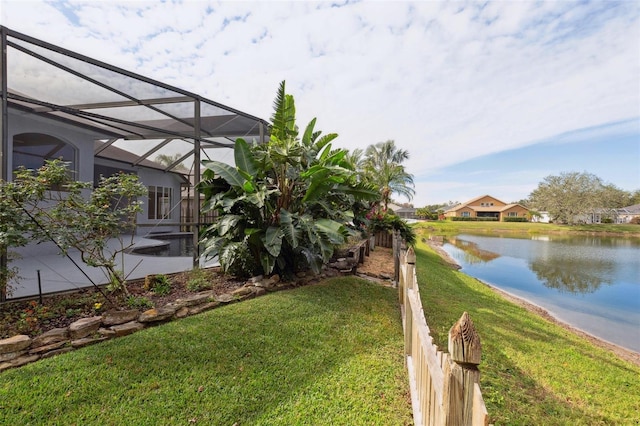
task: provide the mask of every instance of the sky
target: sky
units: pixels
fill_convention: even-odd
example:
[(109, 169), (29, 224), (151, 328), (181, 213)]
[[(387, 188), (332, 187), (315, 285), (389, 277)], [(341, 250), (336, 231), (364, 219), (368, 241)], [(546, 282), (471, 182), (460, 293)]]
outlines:
[(295, 97), (298, 125), (303, 128), (313, 117), (317, 118), (316, 130), (339, 134), (333, 146), (353, 150), (391, 139), (411, 155), (404, 168), (414, 176), (416, 194), (411, 202), (417, 207), (454, 201), (464, 201), (487, 194), (509, 203), (526, 198), (547, 176), (570, 172), (588, 172), (626, 191), (640, 190), (640, 2), (636, 1), (353, 1), (310, 2), (276, 1), (72, 1), (0, 0), (0, 24), (9, 28), (188, 91), (268, 120), (279, 83), (286, 80), (286, 91)]

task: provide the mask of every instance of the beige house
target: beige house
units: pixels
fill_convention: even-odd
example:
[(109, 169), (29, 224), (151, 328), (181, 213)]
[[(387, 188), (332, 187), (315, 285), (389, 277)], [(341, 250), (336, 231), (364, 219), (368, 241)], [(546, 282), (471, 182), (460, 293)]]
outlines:
[(459, 217), (478, 218), (493, 218), (498, 221), (505, 221), (505, 218), (524, 218), (528, 220), (529, 216), (529, 210), (525, 207), (519, 204), (508, 204), (488, 195), (484, 195), (457, 205), (444, 212), (445, 218)]

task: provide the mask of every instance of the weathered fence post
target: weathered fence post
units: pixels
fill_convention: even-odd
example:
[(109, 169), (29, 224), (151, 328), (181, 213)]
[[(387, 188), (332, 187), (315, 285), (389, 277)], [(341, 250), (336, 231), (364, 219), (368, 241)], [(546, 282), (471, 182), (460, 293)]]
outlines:
[(445, 363), (445, 376), (443, 398), (445, 425), (458, 426), (472, 424), (472, 413), (474, 384), (479, 382), (479, 372), (478, 368), (481, 358), (481, 346), (480, 339), (467, 312), (464, 312), (462, 316), (450, 330), (448, 340), (448, 349), (450, 356), (449, 362)]
[(395, 230), (393, 232), (392, 247), (394, 262), (394, 282), (397, 287), (399, 279), (400, 271), (400, 263), (401, 243), (401, 239), (399, 231)]

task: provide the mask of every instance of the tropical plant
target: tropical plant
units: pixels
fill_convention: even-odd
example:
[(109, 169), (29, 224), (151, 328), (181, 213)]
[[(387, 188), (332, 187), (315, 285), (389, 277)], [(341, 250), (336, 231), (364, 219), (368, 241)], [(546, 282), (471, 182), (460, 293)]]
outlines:
[(415, 194), (413, 176), (407, 173), (402, 163), (409, 158), (409, 151), (397, 148), (394, 140), (387, 140), (387, 141), (368, 146), (365, 152), (365, 157), (362, 163), (364, 175), (379, 188), (383, 208), (386, 212), (393, 193), (406, 197), (410, 201)]
[(269, 141), (264, 144), (250, 144), (242, 139), (237, 139), (234, 151), (235, 167), (216, 161), (202, 161), (206, 169), (198, 189), (205, 195), (204, 210), (218, 212), (220, 219), (203, 233), (204, 256), (217, 256), (224, 270), (239, 275), (278, 273), (288, 277), (298, 269), (310, 267), (318, 273), (322, 264), (330, 259), (335, 247), (344, 242), (349, 233), (347, 225), (354, 222), (354, 211), (360, 201), (376, 199), (377, 194), (370, 184), (358, 181), (353, 165), (346, 159), (347, 151), (343, 149), (332, 149), (331, 142), (338, 136), (332, 133), (323, 136), (315, 128), (316, 119), (311, 120), (300, 139), (295, 121), (294, 97), (285, 93), (285, 83), (281, 82), (275, 102)]
[(407, 244), (412, 246), (415, 245), (416, 239), (416, 232), (407, 222), (400, 217), (387, 211), (388, 212), (372, 212), (367, 215), (368, 223), (368, 228), (371, 235), (381, 231), (399, 231), (401, 236)]

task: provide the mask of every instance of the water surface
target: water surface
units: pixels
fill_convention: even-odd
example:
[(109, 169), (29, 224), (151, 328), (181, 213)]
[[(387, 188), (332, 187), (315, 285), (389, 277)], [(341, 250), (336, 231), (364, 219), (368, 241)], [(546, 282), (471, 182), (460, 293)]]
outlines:
[(443, 247), (462, 267), (462, 271), (544, 308), (557, 318), (600, 338), (640, 353), (640, 238), (578, 236), (494, 237), (463, 234), (446, 240)]

